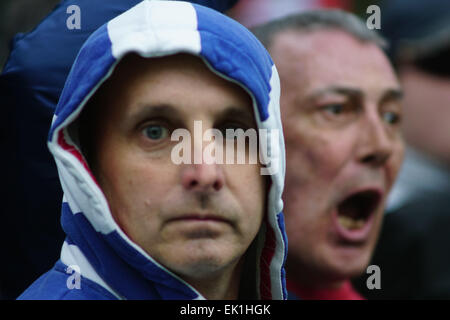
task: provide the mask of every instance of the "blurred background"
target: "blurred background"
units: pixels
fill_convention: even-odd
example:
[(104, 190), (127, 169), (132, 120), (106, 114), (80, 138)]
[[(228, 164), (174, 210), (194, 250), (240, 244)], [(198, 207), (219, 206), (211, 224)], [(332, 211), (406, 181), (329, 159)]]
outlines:
[[(312, 8), (328, 7), (342, 8), (362, 16), (366, 16), (365, 9), (372, 4), (377, 4), (380, 0), (241, 0), (228, 14), (248, 27), (267, 21), (274, 18)], [(0, 3), (0, 72), (2, 69), (8, 56), (11, 40), (16, 34), (31, 31), (61, 0), (2, 0)], [(108, 1), (106, 0), (95, 0), (98, 1)]]
[(237, 20), (247, 27), (251, 27), (286, 15), (310, 9), (323, 8), (340, 8), (354, 13), (363, 17), (367, 16), (365, 12), (368, 6), (374, 4), (378, 4), (380, 0), (275, 0), (241, 0), (231, 11), (229, 14)]
[(61, 0), (2, 0), (0, 3), (0, 71), (1, 71), (9, 53), (10, 43), (11, 39), (18, 33), (23, 33), (31, 30), (52, 10), (54, 6), (58, 4)]

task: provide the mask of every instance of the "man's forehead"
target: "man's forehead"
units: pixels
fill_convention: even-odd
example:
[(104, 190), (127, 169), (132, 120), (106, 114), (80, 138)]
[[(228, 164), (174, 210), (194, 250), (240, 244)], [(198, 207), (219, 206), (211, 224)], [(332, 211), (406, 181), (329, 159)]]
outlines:
[[(342, 30), (321, 29), (308, 32), (292, 30), (285, 30), (278, 33), (275, 37), (272, 45), (270, 51), (276, 61), (288, 66), (302, 65), (306, 66), (315, 64), (314, 68), (322, 66), (329, 69), (329, 65), (336, 62), (345, 63), (362, 67), (376, 64), (385, 68), (390, 65), (386, 56), (380, 48), (375, 43), (362, 41)], [(341, 69), (346, 65), (339, 64)]]
[(349, 43), (353, 43), (354, 46), (359, 46), (363, 47), (368, 44), (378, 46), (374, 43), (360, 40), (355, 36), (346, 31), (339, 28), (324, 27), (310, 30), (298, 30), (291, 28), (278, 32), (273, 39), (271, 47), (271, 52), (277, 45), (281, 45), (285, 49), (297, 51), (301, 51), (305, 53), (309, 53), (308, 50), (316, 50), (333, 47), (334, 48), (347, 48)]
[[(192, 72), (201, 73), (206, 73), (206, 67), (201, 58), (197, 56), (189, 54), (176, 54), (158, 57), (143, 57), (135, 53), (131, 53), (124, 56), (118, 63), (108, 81), (116, 81), (116, 79), (126, 77), (130, 80), (146, 77), (148, 78), (154, 75), (159, 75), (163, 72), (167, 74), (170, 72), (179, 74), (189, 70)], [(124, 79), (120, 79), (121, 82)]]
[(323, 29), (306, 33), (292, 30), (288, 30), (280, 32), (273, 44), (271, 52), (279, 70), (282, 86), (288, 88), (300, 88), (299, 93), (339, 87), (359, 90), (365, 92), (374, 90), (379, 91), (399, 89), (399, 83), (392, 67), (382, 50), (375, 44), (361, 41), (343, 31)]
[(254, 118), (251, 97), (242, 87), (223, 78), (210, 70), (201, 58), (187, 54), (177, 54), (177, 55), (155, 58), (145, 58), (135, 55), (131, 55), (123, 59), (111, 77), (102, 94), (109, 96), (108, 100), (113, 103), (122, 103), (120, 114), (133, 118), (139, 118), (146, 115), (157, 114), (163, 116), (176, 115), (180, 117), (194, 117), (200, 114), (204, 116), (215, 117), (225, 113), (230, 114), (240, 113), (243, 117), (247, 114)]

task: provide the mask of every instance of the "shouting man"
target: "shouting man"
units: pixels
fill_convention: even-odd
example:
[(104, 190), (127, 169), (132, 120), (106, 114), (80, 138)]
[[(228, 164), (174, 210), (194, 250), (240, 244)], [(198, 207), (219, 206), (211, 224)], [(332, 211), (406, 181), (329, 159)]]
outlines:
[(335, 10), (322, 10), (302, 13), (280, 19), (254, 29), (255, 33), (268, 49), (278, 68), (282, 87), (281, 106), (286, 146), (286, 191), (284, 195), (287, 233), (289, 238), (289, 253), (286, 266), (288, 283), (288, 288), (293, 295), (305, 299), (361, 299), (360, 295), (353, 289), (349, 280), (363, 272), (367, 266), (377, 240), (383, 216), (385, 201), (399, 169), (403, 156), (403, 142), (400, 130), (402, 94), (398, 80), (387, 58), (381, 49), (382, 40), (361, 21), (351, 14)]

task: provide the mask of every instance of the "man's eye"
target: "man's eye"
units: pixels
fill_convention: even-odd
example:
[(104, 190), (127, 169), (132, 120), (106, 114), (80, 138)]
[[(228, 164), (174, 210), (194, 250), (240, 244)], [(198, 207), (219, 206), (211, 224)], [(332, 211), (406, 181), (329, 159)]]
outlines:
[(319, 105), (318, 109), (318, 113), (317, 113), (319, 121), (324, 121), (324, 123), (337, 124), (335, 125), (343, 124), (347, 123), (355, 118), (359, 112), (360, 109), (358, 105), (350, 101), (342, 101), (338, 102), (330, 103)]
[(334, 115), (338, 115), (343, 113), (344, 111), (344, 105), (342, 104), (330, 104), (323, 106), (322, 109), (323, 110)]
[(240, 124), (234, 123), (228, 123), (228, 124), (221, 126), (219, 129), (222, 133), (225, 139), (234, 139), (243, 134), (244, 134), (248, 127)]
[(384, 121), (387, 123), (392, 124), (396, 124), (400, 122), (400, 115), (394, 112), (384, 112), (382, 116)]
[(169, 134), (168, 129), (160, 125), (150, 125), (146, 127), (145, 127), (143, 131), (143, 134), (148, 138), (152, 140), (159, 140), (167, 138)]

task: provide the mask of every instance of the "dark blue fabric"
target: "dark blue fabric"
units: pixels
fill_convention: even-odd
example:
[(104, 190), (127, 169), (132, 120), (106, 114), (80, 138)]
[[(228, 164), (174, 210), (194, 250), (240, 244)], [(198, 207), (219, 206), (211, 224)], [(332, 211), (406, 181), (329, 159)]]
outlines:
[[(285, 265), (288, 249), (288, 240), (285, 229), (284, 216), (283, 212), (280, 212), (277, 216), (277, 220), (279, 228), (282, 230), (282, 234), (285, 245), (284, 257), (285, 257), (283, 261), (283, 265)], [(286, 288), (286, 275), (284, 267), (281, 271), (282, 273), (281, 278), (284, 283), (283, 287)], [(283, 299), (287, 299), (288, 294), (287, 291), (284, 291), (283, 294), (284, 295)]]
[[(32, 32), (17, 35), (11, 43), (11, 53), (0, 77), (1, 116), (0, 137), (3, 152), (0, 159), (4, 172), (2, 182), (2, 209), (1, 213), (2, 227), (1, 237), (3, 261), (14, 261), (14, 263), (2, 263), (0, 268), (0, 283), (5, 298), (14, 299), (36, 278), (51, 267), (58, 258), (60, 249), (65, 236), (59, 224), (62, 194), (54, 161), (46, 147), (46, 140), (52, 117), (67, 76), (81, 46), (91, 33), (106, 22), (137, 4), (141, 0), (63, 0)], [(66, 26), (66, 20), (71, 15), (66, 12), (68, 6), (73, 4), (78, 5), (81, 11), (81, 30), (69, 30)], [(223, 11), (235, 4), (238, 0), (193, 0), (192, 2), (202, 4)]]
[(84, 277), (80, 276), (80, 287), (69, 288), (67, 282), (74, 272), (67, 272), (67, 266), (58, 260), (52, 269), (45, 273), (24, 292), (18, 297), (18, 300), (117, 300), (117, 298), (101, 286), (90, 280)]
[[(79, 61), (78, 66), (67, 80), (58, 105), (65, 108), (56, 107), (55, 114), (57, 117), (53, 127), (57, 126), (70, 115), (94, 87), (99, 83), (101, 79), (105, 77), (109, 70), (115, 59), (112, 55), (111, 48), (111, 42), (108, 36), (107, 26), (105, 24), (94, 32), (91, 37), (90, 46), (81, 48), (76, 60)], [(53, 135), (53, 130), (50, 130), (49, 136)], [(65, 91), (70, 92), (70, 94), (64, 94)]]

